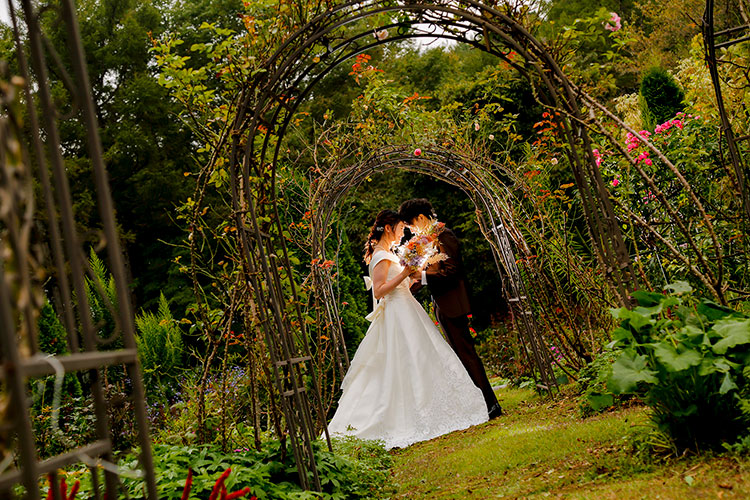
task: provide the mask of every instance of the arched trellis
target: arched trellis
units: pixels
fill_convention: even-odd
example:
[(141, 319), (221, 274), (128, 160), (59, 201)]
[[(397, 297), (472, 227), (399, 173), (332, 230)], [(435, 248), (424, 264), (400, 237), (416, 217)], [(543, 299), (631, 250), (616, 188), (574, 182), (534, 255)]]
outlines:
[[(326, 260), (325, 241), (330, 232), (331, 223), (340, 203), (350, 191), (374, 174), (399, 169), (429, 176), (446, 182), (461, 189), (474, 203), (480, 228), (490, 244), (505, 296), (508, 300), (524, 351), (536, 368), (539, 386), (550, 391), (556, 385), (550, 355), (534, 315), (522, 274), (517, 265), (518, 257), (529, 255), (528, 245), (515, 225), (509, 203), (515, 202), (511, 189), (496, 176), (496, 172), (503, 172), (503, 166), (490, 162), (479, 163), (444, 148), (422, 148), (418, 157), (411, 148), (404, 146), (390, 146), (374, 152), (365, 160), (342, 169), (332, 169), (315, 184), (310, 201), (312, 215), (311, 226), (312, 255), (315, 259)], [(312, 266), (312, 276), (318, 307), (325, 308), (328, 337), (334, 339), (334, 361), (342, 378), (349, 364), (330, 268)]]
[[(247, 139), (236, 138), (235, 149), (245, 140), (244, 154), (232, 167), (236, 170), (241, 162), (243, 182), (248, 182), (251, 176), (261, 177), (270, 170), (270, 193), (273, 198), (275, 170), (280, 155), (283, 138), (300, 104), (332, 69), (355, 56), (379, 45), (405, 39), (438, 37), (468, 44), (498, 56), (528, 78), (541, 102), (564, 116), (562, 123), (573, 173), (583, 201), (583, 207), (597, 256), (608, 273), (621, 301), (627, 304), (629, 291), (635, 284), (629, 257), (594, 156), (588, 130), (589, 126), (581, 104), (596, 105), (592, 99), (573, 85), (559, 67), (543, 43), (538, 40), (517, 20), (491, 6), (473, 0), (436, 2), (349, 2), (332, 8), (314, 17), (287, 40), (268, 61), (263, 72), (244, 96), (236, 122), (239, 128), (248, 132)], [(336, 32), (358, 21), (384, 15), (411, 15), (373, 29), (344, 34)], [(382, 40), (376, 33), (395, 31), (395, 35)], [(524, 65), (509, 57), (511, 52), (521, 55)], [(251, 191), (246, 190), (246, 201), (252, 206)], [(533, 76), (541, 82), (540, 88)]]
[[(734, 8), (742, 15), (744, 24), (727, 28), (716, 33), (715, 29), (714, 0), (706, 0), (705, 8), (702, 20), (701, 29), (703, 36), (705, 57), (714, 90), (721, 126), (727, 145), (727, 152), (741, 191), (746, 220), (750, 225), (750, 190), (746, 185), (750, 176), (750, 167), (740, 153), (739, 142), (750, 140), (750, 135), (736, 137), (724, 101), (719, 72), (720, 59), (717, 55), (717, 51), (749, 40), (750, 22), (740, 0)], [(724, 41), (718, 42), (716, 38), (724, 38)]]
[[(498, 56), (528, 80), (538, 101), (556, 115), (594, 252), (600, 266), (620, 304), (630, 304), (630, 291), (639, 286), (608, 191), (604, 183), (592, 148), (591, 131), (609, 139), (621, 157), (638, 169), (638, 163), (597, 117), (601, 116), (623, 131), (639, 134), (567, 78), (546, 46), (510, 13), (474, 0), (430, 2), (366, 1), (314, 7), (306, 12), (303, 5), (292, 14), (287, 24), (299, 27), (266, 62), (240, 94), (233, 124), (229, 168), (238, 243), (244, 257), (243, 264), (257, 299), (258, 313), (274, 363), (277, 389), (283, 396), (283, 406), (303, 486), (319, 487), (311, 444), (320, 430), (322, 407), (318, 387), (304, 387), (305, 363), (312, 358), (295, 282), (289, 278), (288, 290), (282, 287), (283, 278), (293, 276), (277, 204), (276, 169), (281, 160), (284, 139), (298, 109), (317, 84), (338, 65), (381, 44), (408, 39), (437, 37), (464, 43)], [(690, 230), (670, 205), (667, 197), (647, 172), (638, 170), (659, 201), (666, 207), (672, 220), (686, 236)], [(689, 185), (678, 169), (645, 137), (641, 142), (675, 174), (677, 181), (690, 193)], [(721, 259), (721, 247), (700, 200), (692, 193), (692, 200), (707, 227), (716, 255)], [(700, 274), (706, 285), (720, 295), (721, 289), (717, 281)], [(639, 226), (651, 231), (647, 222), (630, 213)], [(311, 401), (316, 405), (319, 418), (314, 422), (310, 406)], [(364, 20), (376, 20), (377, 26), (361, 27)]]
[[(389, 1), (349, 2), (316, 12), (300, 12), (291, 23), (302, 25), (269, 59), (241, 96), (233, 126), (229, 169), (234, 211), (238, 242), (244, 257), (244, 265), (259, 305), (258, 312), (271, 354), (278, 392), (283, 395), (282, 403), (303, 486), (318, 488), (319, 484), (311, 445), (320, 429), (314, 425), (304, 380), (305, 362), (311, 359), (304, 318), (300, 308), (295, 284), (290, 279), (291, 291), (282, 289), (281, 277), (293, 275), (276, 202), (276, 170), (281, 155), (283, 139), (300, 104), (332, 69), (359, 54), (384, 43), (415, 38), (438, 37), (468, 44), (498, 56), (528, 79), (539, 101), (560, 116), (562, 133), (568, 145), (567, 153), (580, 195), (592, 244), (601, 267), (607, 275), (620, 302), (627, 305), (630, 291), (637, 285), (630, 259), (592, 150), (589, 128), (598, 126), (581, 108), (581, 103), (607, 111), (570, 82), (545, 46), (516, 19), (494, 7), (472, 0), (438, 2), (399, 2)], [(357, 22), (367, 19), (389, 19), (376, 28), (357, 28)], [(324, 418), (319, 388), (313, 385), (312, 391), (320, 418)], [(302, 338), (302, 353), (296, 352), (295, 338)], [(523, 61), (510, 57), (512, 51)], [(390, 33), (387, 39), (376, 34)]]

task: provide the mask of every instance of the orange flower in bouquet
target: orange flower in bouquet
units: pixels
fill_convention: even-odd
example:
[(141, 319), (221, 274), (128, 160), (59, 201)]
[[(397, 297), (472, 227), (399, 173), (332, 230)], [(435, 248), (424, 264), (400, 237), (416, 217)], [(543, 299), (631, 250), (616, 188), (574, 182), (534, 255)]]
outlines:
[(440, 234), (445, 228), (445, 224), (434, 220), (430, 226), (422, 230), (417, 230), (411, 239), (402, 245), (396, 247), (395, 251), (400, 260), (401, 265), (415, 271), (426, 265), (432, 264), (448, 258), (448, 256), (438, 251), (438, 238)]

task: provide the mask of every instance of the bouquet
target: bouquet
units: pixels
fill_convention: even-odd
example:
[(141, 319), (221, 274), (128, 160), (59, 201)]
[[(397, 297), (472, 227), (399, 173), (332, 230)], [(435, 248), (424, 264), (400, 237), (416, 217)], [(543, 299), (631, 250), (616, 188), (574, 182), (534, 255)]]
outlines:
[(426, 228), (415, 232), (412, 238), (402, 245), (396, 247), (395, 252), (399, 258), (401, 266), (415, 271), (426, 265), (432, 264), (449, 258), (446, 254), (438, 252), (437, 243), (438, 237), (445, 227), (444, 223), (433, 220), (432, 224)]

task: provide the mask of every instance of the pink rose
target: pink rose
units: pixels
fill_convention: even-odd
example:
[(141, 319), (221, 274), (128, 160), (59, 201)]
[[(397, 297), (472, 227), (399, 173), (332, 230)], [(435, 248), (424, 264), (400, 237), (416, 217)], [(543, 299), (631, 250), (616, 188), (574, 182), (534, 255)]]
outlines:
[(422, 152), (423, 151), (419, 148), (417, 148), (416, 150), (415, 148), (414, 155), (417, 156), (421, 156)]
[(593, 148), (592, 153), (595, 159), (595, 163), (597, 166), (601, 166), (602, 161), (602, 157), (598, 149), (594, 149)]
[(609, 31), (614, 32), (618, 31), (622, 28), (620, 16), (617, 13), (611, 12), (611, 16), (609, 22), (605, 23), (604, 28)]
[(619, 185), (620, 181), (618, 178), (616, 178), (612, 180), (612, 185), (613, 187), (617, 187)]

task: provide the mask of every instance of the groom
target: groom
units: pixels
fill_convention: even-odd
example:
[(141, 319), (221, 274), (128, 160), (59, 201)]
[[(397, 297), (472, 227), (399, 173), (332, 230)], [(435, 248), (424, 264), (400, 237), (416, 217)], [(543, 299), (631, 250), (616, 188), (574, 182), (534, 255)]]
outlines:
[[(502, 415), (502, 410), (490, 384), (483, 365), (475, 349), (473, 339), (470, 333), (468, 316), (470, 312), (469, 299), (465, 283), (458, 238), (447, 226), (438, 236), (438, 250), (447, 255), (447, 259), (428, 266), (424, 271), (411, 275), (416, 280), (411, 289), (414, 294), (424, 286), (428, 286), (434, 302), (436, 315), (449, 343), (463, 364), (475, 385), (481, 389), (487, 406), (490, 420)], [(410, 199), (401, 205), (399, 211), (400, 218), (406, 225), (420, 229), (426, 229), (436, 217), (430, 202), (425, 199)]]

